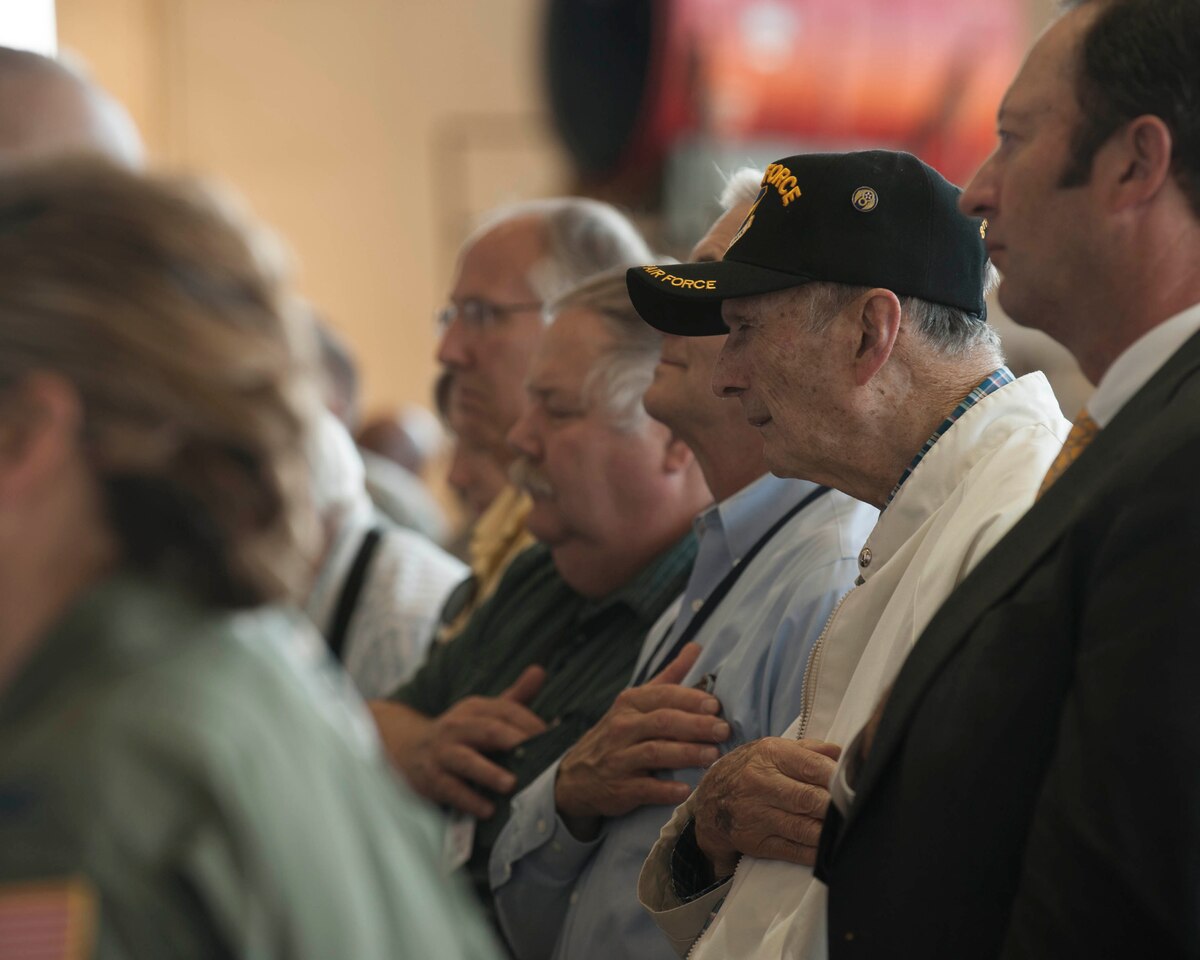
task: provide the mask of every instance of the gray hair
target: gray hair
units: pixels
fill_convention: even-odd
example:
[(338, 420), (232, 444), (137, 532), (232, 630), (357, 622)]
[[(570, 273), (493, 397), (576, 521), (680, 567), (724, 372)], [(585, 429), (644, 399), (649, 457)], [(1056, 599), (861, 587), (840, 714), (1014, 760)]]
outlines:
[[(994, 328), (984, 319), (957, 308), (911, 296), (899, 296), (901, 309), (911, 328), (927, 347), (944, 357), (960, 357), (983, 349), (996, 354), (998, 363), (1003, 359), (1000, 339)], [(817, 332), (827, 329), (837, 315), (852, 302), (869, 291), (871, 287), (816, 281), (788, 290), (797, 302), (804, 299), (807, 329)], [(985, 272), (984, 295), (990, 294), (998, 282), (998, 275), (993, 265), (988, 262)]]
[(723, 211), (727, 212), (736, 206), (743, 204), (753, 204), (761, 193), (763, 172), (755, 167), (745, 166), (732, 171), (725, 179), (725, 184), (719, 197), (719, 203)]
[[(530, 269), (527, 279), (531, 288), (546, 304), (565, 294), (594, 275), (618, 268), (626, 268), (652, 262), (654, 255), (633, 223), (612, 205), (592, 199), (576, 197), (557, 197), (531, 200), (499, 208), (488, 215), (467, 241), (468, 246), (482, 235), (506, 221), (526, 217), (537, 218), (543, 223), (546, 252)], [(544, 317), (548, 323), (552, 316), (548, 310)]]
[(571, 309), (585, 309), (599, 315), (613, 340), (591, 367), (583, 383), (583, 396), (591, 403), (602, 405), (607, 411), (615, 427), (622, 432), (633, 432), (648, 418), (641, 399), (652, 380), (660, 354), (662, 335), (644, 322), (629, 300), (623, 267), (594, 277), (552, 302), (546, 311), (552, 319)]

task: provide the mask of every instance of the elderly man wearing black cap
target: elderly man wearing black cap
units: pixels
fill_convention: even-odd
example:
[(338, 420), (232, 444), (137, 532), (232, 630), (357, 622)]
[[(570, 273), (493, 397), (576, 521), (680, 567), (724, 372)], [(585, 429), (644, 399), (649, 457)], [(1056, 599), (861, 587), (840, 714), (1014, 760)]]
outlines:
[(881, 519), (859, 554), (860, 577), (834, 613), (808, 659), (800, 716), (782, 738), (765, 738), (733, 751), (712, 767), (664, 831), (640, 877), (639, 896), (677, 947), (697, 957), (804, 957), (824, 954), (824, 888), (812, 882), (811, 866), (828, 799), (826, 766), (799, 739), (847, 743), (863, 726), (920, 632), (952, 589), (1033, 502), (1038, 486), (1070, 428), (1042, 374), (1013, 379), (986, 319), (984, 298), (992, 273), (983, 244), (987, 224), (957, 212), (958, 189), (910, 154), (873, 152), (790, 157), (767, 167), (758, 198), (722, 262), (634, 268), (627, 276), (631, 297), (644, 319), (663, 330), (692, 337), (730, 333), (714, 372), (714, 390), (741, 400), (747, 419), (761, 430), (771, 471), (830, 485), (882, 509)]

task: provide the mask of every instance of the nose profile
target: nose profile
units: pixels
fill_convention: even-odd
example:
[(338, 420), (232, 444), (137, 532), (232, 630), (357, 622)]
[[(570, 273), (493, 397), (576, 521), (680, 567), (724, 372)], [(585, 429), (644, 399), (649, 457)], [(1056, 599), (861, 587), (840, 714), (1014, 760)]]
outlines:
[(456, 316), (444, 329), (436, 351), (436, 359), (442, 366), (454, 369), (463, 369), (470, 366), (470, 352), (468, 346), (466, 333), (461, 319)]
[(516, 453), (531, 459), (536, 459), (540, 450), (537, 434), (532, 423), (534, 411), (531, 405), (518, 419), (513, 425), (506, 437), (507, 444)]
[(720, 352), (714, 365), (711, 383), (711, 389), (716, 396), (723, 398), (737, 398), (743, 393), (747, 385), (738, 364), (731, 355), (728, 340)]
[(958, 205), (961, 212), (971, 217), (993, 217), (996, 210), (996, 188), (993, 161), (994, 155), (987, 159), (970, 181), (959, 198)]

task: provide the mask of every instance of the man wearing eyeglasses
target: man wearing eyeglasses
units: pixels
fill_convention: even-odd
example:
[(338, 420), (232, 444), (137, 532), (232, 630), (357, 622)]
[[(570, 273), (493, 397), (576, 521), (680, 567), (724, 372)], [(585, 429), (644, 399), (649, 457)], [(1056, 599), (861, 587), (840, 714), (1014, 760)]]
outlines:
[[(456, 431), (465, 442), (506, 436), (526, 408), (524, 381), (531, 357), (544, 329), (543, 305), (594, 274), (612, 268), (646, 262), (650, 251), (634, 226), (613, 207), (595, 200), (568, 197), (535, 200), (495, 210), (466, 240), (460, 252), (449, 303), (437, 314), (440, 337), (436, 359), (453, 378), (449, 403)], [(509, 561), (533, 542), (523, 523), (529, 508), (528, 497), (510, 485), (501, 491), (476, 523), (468, 550), (473, 574), (452, 596), (443, 615), (442, 640), (457, 634), (481, 602), (493, 591)], [(507, 472), (510, 456), (497, 465)]]

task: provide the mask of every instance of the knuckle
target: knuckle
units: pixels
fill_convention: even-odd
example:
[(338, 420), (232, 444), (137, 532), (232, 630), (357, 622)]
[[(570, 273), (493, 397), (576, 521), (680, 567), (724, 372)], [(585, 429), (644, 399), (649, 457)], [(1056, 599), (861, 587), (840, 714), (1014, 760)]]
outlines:
[(635, 707), (639, 700), (641, 687), (634, 687), (623, 690), (616, 698), (614, 702), (614, 707)]
[(822, 828), (822, 822), (818, 820), (806, 819), (802, 823), (798, 832), (798, 840), (802, 845), (815, 847), (819, 840)]

